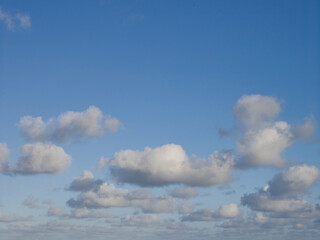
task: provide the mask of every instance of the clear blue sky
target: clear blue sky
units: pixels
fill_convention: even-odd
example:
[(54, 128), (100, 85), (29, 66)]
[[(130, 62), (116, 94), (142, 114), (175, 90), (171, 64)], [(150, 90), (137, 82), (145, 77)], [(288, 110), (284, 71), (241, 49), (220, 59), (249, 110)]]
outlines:
[[(80, 1), (0, 0), (0, 144), (0, 164), (9, 164), (0, 166), (0, 238), (5, 240), (46, 238), (91, 239), (104, 239), (108, 233), (111, 239), (125, 239), (132, 234), (138, 239), (155, 238), (182, 239), (245, 239), (249, 237), (275, 239), (264, 227), (275, 226), (279, 239), (303, 235), (308, 239), (318, 239), (320, 218), (319, 201), (319, 167), (320, 147), (317, 127), (320, 116), (319, 28), (320, 22), (320, 1), (248, 1), (124, 1), (106, 0)], [(104, 202), (103, 188), (107, 186), (106, 182), (120, 189), (125, 206), (82, 203), (90, 192)], [(97, 188), (82, 188), (75, 191), (71, 182), (82, 174), (90, 179), (102, 179)], [(229, 152), (221, 170), (210, 169), (213, 151)], [(86, 110), (92, 105), (103, 119), (87, 123)], [(32, 126), (20, 120), (25, 116), (42, 117), (43, 126), (36, 121)], [(271, 201), (273, 206), (280, 204), (297, 206), (292, 209), (271, 209), (266, 207)], [(100, 171), (95, 167), (101, 157), (108, 158)], [(131, 199), (136, 188), (144, 202)], [(156, 209), (159, 199), (169, 206)], [(289, 175), (302, 182), (288, 183)], [(302, 217), (302, 209), (307, 209), (312, 214)], [(71, 119), (69, 123), (62, 122), (60, 115)], [(113, 129), (104, 122), (113, 118)], [(172, 166), (180, 161), (184, 162), (179, 169)], [(144, 197), (143, 191), (152, 193), (152, 197)], [(79, 218), (80, 211), (86, 212), (85, 217)], [(223, 170), (227, 174), (215, 179)], [(190, 209), (183, 213), (182, 204)], [(240, 238), (232, 234), (233, 230), (239, 233)], [(49, 155), (41, 155), (44, 150), (49, 151)], [(181, 157), (181, 149), (188, 157)], [(128, 165), (120, 165), (124, 158)], [(268, 183), (269, 189), (261, 190)], [(69, 204), (72, 197), (76, 204)], [(30, 149), (23, 148), (27, 143)], [(280, 195), (276, 189), (282, 189)]]

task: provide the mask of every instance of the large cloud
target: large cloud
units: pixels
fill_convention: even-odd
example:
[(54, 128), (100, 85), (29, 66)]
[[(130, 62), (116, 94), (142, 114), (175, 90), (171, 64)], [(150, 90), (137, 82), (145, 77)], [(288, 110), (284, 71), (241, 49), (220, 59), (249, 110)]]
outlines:
[(136, 189), (132, 190), (117, 188), (112, 184), (107, 184), (105, 182), (99, 185), (92, 185), (92, 189), (82, 188), (78, 188), (82, 190), (77, 197), (77, 199), (71, 199), (67, 202), (70, 207), (75, 208), (97, 208), (120, 207), (134, 207), (142, 209), (145, 213), (150, 213), (171, 212), (177, 210), (177, 206), (175, 200), (164, 196), (158, 197), (154, 197), (151, 192), (145, 189)]
[(21, 174), (29, 174), (52, 173), (59, 173), (71, 164), (71, 156), (70, 156), (64, 152), (63, 148), (52, 144), (40, 143), (33, 144), (26, 144), (20, 148), (21, 155), (22, 155), (16, 164), (10, 167), (8, 166), (2, 169), (2, 172), (8, 173)]
[(182, 221), (215, 221), (224, 218), (234, 218), (239, 216), (240, 215), (240, 211), (238, 207), (238, 204), (232, 203), (230, 204), (223, 204), (218, 210), (210, 209), (200, 209), (191, 213), (192, 214), (187, 215), (182, 218)]
[(112, 159), (100, 159), (110, 167), (112, 175), (119, 181), (136, 184), (142, 186), (161, 186), (171, 184), (182, 184), (194, 186), (207, 186), (225, 183), (231, 180), (232, 169), (234, 162), (232, 155), (227, 152), (222, 153), (216, 152), (209, 156), (208, 160), (200, 159), (191, 160), (180, 145), (172, 144), (168, 144), (152, 149), (148, 147), (141, 151), (126, 150), (116, 153)]
[(283, 150), (292, 144), (292, 135), (290, 127), (286, 122), (277, 122), (260, 128), (256, 128), (248, 130), (244, 136), (238, 140), (237, 145), (237, 149), (242, 155), (239, 166), (244, 167), (253, 167), (264, 166), (283, 167), (285, 164), (285, 160), (279, 155)]
[(308, 190), (319, 178), (319, 171), (315, 166), (300, 165), (291, 167), (287, 170), (275, 176), (269, 183), (269, 184), (255, 193), (244, 195), (241, 200), (242, 204), (247, 206), (253, 210), (268, 212), (272, 214), (272, 216), (285, 217), (303, 217), (301, 218), (319, 216), (320, 212), (316, 204), (308, 202), (302, 199), (302, 194)]
[(281, 153), (288, 147), (298, 140), (311, 140), (315, 132), (315, 120), (312, 118), (307, 118), (305, 124), (293, 128), (285, 121), (274, 121), (281, 109), (280, 103), (276, 98), (258, 95), (245, 95), (239, 99), (233, 109), (233, 113), (236, 119), (244, 128), (244, 135), (237, 139), (237, 149), (240, 154), (240, 158), (236, 165), (241, 168), (269, 166), (279, 168), (285, 166), (285, 160), (281, 157)]
[(58, 142), (62, 142), (81, 139), (87, 137), (94, 137), (103, 135), (106, 130), (112, 132), (116, 132), (121, 124), (119, 120), (103, 114), (99, 108), (91, 106), (84, 112), (75, 112), (69, 111), (62, 114), (57, 118), (52, 118), (45, 122), (43, 121), (41, 117), (37, 117), (25, 116), (20, 119), (19, 126), (21, 134), (27, 139), (30, 139), (34, 141), (41, 141), (46, 140)]

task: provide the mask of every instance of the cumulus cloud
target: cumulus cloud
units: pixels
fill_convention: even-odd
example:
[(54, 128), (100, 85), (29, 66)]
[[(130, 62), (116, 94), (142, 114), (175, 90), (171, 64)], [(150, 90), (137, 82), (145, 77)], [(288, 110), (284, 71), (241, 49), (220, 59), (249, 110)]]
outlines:
[(318, 169), (314, 166), (309, 166), (304, 164), (302, 165), (294, 166), (283, 172), (275, 176), (269, 183), (267, 189), (271, 196), (295, 196), (300, 195), (309, 189), (319, 178), (320, 174)]
[(269, 184), (255, 193), (244, 195), (241, 200), (242, 204), (247, 206), (253, 210), (258, 211), (269, 212), (271, 216), (286, 217), (310, 217), (319, 216), (320, 212), (316, 204), (308, 202), (302, 199), (302, 194), (308, 190), (319, 178), (319, 171), (315, 166), (300, 165), (291, 167), (287, 170), (275, 176), (269, 183)]
[(63, 148), (52, 144), (42, 143), (39, 143), (32, 144), (26, 144), (20, 148), (21, 155), (22, 155), (16, 164), (11, 167), (7, 166), (1, 170), (5, 173), (24, 174), (33, 174), (48, 173), (50, 174), (55, 173), (59, 173), (71, 164), (71, 156), (70, 156), (64, 152)]
[(283, 150), (292, 144), (292, 135), (290, 126), (285, 122), (275, 122), (275, 123), (259, 128), (251, 129), (246, 132), (244, 136), (237, 141), (237, 149), (242, 155), (241, 159), (238, 166), (243, 167), (273, 166), (278, 168), (285, 166), (285, 161), (280, 155)]
[(182, 216), (182, 221), (216, 221), (220, 219), (227, 218), (235, 218), (239, 216), (240, 215), (240, 211), (238, 207), (238, 204), (234, 203), (230, 203), (232, 204), (222, 204), (218, 210), (210, 209), (200, 209), (195, 211), (190, 214), (183, 217)]
[(121, 124), (118, 119), (103, 115), (103, 114), (99, 108), (91, 106), (84, 112), (77, 112), (67, 111), (56, 118), (52, 118), (45, 122), (39, 117), (25, 116), (21, 118), (19, 124), (20, 132), (26, 139), (36, 141), (41, 141), (48, 140), (46, 141), (65, 142), (75, 140), (77, 140), (88, 137), (95, 137), (103, 135), (105, 131), (116, 132)]
[(8, 12), (3, 11), (1, 7), (0, 8), (0, 21), (2, 21), (4, 23), (8, 30), (13, 31), (19, 29), (27, 29), (31, 27), (31, 19), (29, 15), (20, 13), (12, 14)]
[(315, 129), (315, 122), (314, 118), (306, 118), (306, 122), (302, 125), (295, 127), (291, 127), (286, 121), (275, 121), (275, 119), (281, 110), (281, 106), (278, 100), (273, 97), (257, 95), (246, 95), (241, 97), (233, 108), (232, 111), (236, 119), (243, 128), (245, 134), (236, 140), (237, 150), (240, 156), (236, 164), (236, 167), (243, 168), (269, 166), (279, 168), (283, 167), (287, 164), (281, 155), (284, 150), (298, 140), (309, 141), (314, 137)]
[(232, 111), (236, 118), (238, 120), (247, 127), (251, 127), (259, 125), (263, 122), (271, 120), (275, 118), (279, 113), (281, 109), (280, 103), (275, 98), (267, 96), (255, 95), (244, 95), (238, 100), (236, 104), (233, 108)]
[(101, 180), (94, 180), (94, 175), (89, 171), (84, 171), (81, 175), (73, 180), (68, 189), (68, 190), (73, 191), (87, 191), (91, 189), (93, 189), (100, 186), (104, 182)]
[(312, 116), (310, 117), (305, 118), (305, 123), (294, 128), (293, 131), (294, 136), (295, 140), (306, 141), (311, 141), (315, 139), (316, 125), (316, 121), (314, 117)]
[(175, 200), (164, 196), (158, 197), (154, 197), (149, 190), (143, 189), (134, 189), (132, 190), (117, 188), (112, 184), (108, 184), (104, 182), (100, 185), (94, 187), (90, 189), (84, 189), (79, 194), (76, 199), (70, 199), (67, 203), (70, 207), (75, 208), (87, 208), (92, 209), (96, 208), (123, 207), (134, 207), (142, 209), (146, 213), (152, 213), (171, 212), (176, 210), (177, 208)]
[(184, 199), (191, 198), (195, 198), (197, 195), (197, 190), (195, 188), (191, 187), (176, 187), (176, 188), (170, 191), (169, 190), (169, 194), (173, 197), (178, 198), (186, 198)]
[(184, 150), (180, 145), (172, 144), (168, 144), (154, 149), (147, 147), (142, 151), (124, 150), (116, 153), (112, 159), (105, 159), (104, 163), (110, 167), (111, 173), (119, 182), (124, 182), (136, 184), (142, 186), (161, 186), (171, 184), (183, 184), (193, 186), (207, 186), (225, 183), (231, 180), (232, 171), (234, 162), (233, 157), (229, 152), (214, 152), (207, 160), (201, 159), (190, 159), (186, 154)]

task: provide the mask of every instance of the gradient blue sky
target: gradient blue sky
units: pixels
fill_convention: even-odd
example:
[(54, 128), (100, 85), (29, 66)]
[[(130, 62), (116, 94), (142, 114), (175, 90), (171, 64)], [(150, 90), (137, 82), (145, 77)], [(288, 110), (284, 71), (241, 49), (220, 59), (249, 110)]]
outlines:
[[(320, 146), (317, 127), (320, 116), (319, 44), (320, 4), (317, 0), (299, 1), (142, 1), (95, 0), (91, 1), (46, 1), (0, 0), (0, 141), (11, 151), (2, 162), (10, 160), (9, 169), (0, 169), (0, 237), (5, 240), (20, 239), (43, 239), (100, 239), (126, 239), (133, 234), (135, 239), (165, 238), (172, 239), (245, 239), (252, 237), (275, 240), (274, 233), (281, 239), (292, 238), (318, 239), (320, 235), (319, 176), (300, 189), (295, 188), (293, 196), (280, 196), (265, 192), (272, 200), (305, 201), (302, 209), (313, 208), (311, 216), (292, 216), (302, 210), (278, 211), (259, 209), (245, 202), (244, 195), (258, 193), (267, 184), (275, 186), (278, 182), (270, 182), (276, 175), (280, 178), (299, 166), (319, 167)], [(143, 151), (145, 147), (156, 148), (167, 144), (180, 145), (193, 162), (200, 158), (208, 158), (214, 151), (229, 152), (236, 162), (232, 168), (232, 180), (211, 183), (207, 186), (195, 186), (183, 180), (152, 187), (142, 176), (132, 176), (137, 181), (145, 181), (146, 187), (133, 181), (121, 181), (121, 174), (113, 173), (110, 161), (102, 170), (95, 169), (100, 157), (110, 158), (117, 165), (116, 153), (127, 149)], [(133, 205), (125, 207), (84, 207), (90, 214), (82, 219), (71, 214), (74, 209), (66, 202), (84, 192), (69, 191), (71, 182), (85, 171), (90, 171), (95, 177), (122, 189), (140, 189), (176, 202), (175, 209), (157, 212)], [(24, 116), (41, 117), (44, 122), (68, 111), (82, 112), (94, 105), (105, 115), (119, 120), (116, 131), (89, 137), (85, 134), (65, 141), (49, 138), (27, 139), (19, 121)], [(282, 167), (256, 163), (261, 154), (251, 155), (247, 168), (238, 168), (236, 163), (249, 159), (247, 152), (239, 150), (239, 144), (247, 133), (274, 127), (277, 121), (284, 121), (291, 126), (289, 143), (278, 152), (287, 163)], [(21, 158), (20, 147), (26, 144), (35, 145), (40, 142), (61, 147), (72, 159), (72, 164), (57, 174), (39, 172), (25, 175), (24, 169), (16, 167)], [(265, 125), (246, 126), (234, 110), (243, 98), (252, 101), (254, 95), (261, 100), (254, 109), (262, 109), (281, 105), (281, 112), (268, 119), (260, 119)], [(181, 199), (169, 194), (175, 189), (198, 191), (196, 197)], [(239, 213), (231, 217), (224, 214), (221, 206), (231, 207), (236, 205)], [(189, 220), (205, 208), (207, 220)], [(183, 203), (194, 209), (183, 214), (177, 212)], [(309, 122), (313, 133), (302, 133), (296, 129), (305, 131)], [(49, 209), (60, 209), (61, 213), (49, 214)], [(218, 129), (226, 131), (228, 136), (220, 137)], [(22, 204), (27, 199), (36, 204)], [(116, 170), (121, 170), (118, 164)]]

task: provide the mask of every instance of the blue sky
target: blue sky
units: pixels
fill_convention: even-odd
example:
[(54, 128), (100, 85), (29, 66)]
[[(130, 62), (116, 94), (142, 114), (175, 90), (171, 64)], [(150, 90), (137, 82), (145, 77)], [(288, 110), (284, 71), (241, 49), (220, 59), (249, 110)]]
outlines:
[(320, 93), (319, 68), (319, 1), (156, 1), (43, 1), (1, 0), (0, 6), (0, 239), (57, 239), (105, 239), (106, 235), (113, 239), (126, 239), (133, 234), (136, 239), (162, 238), (175, 239), (246, 239), (250, 237), (273, 239), (275, 233), (280, 239), (297, 238), (318, 239), (320, 218), (319, 163), (320, 149), (318, 131)]

